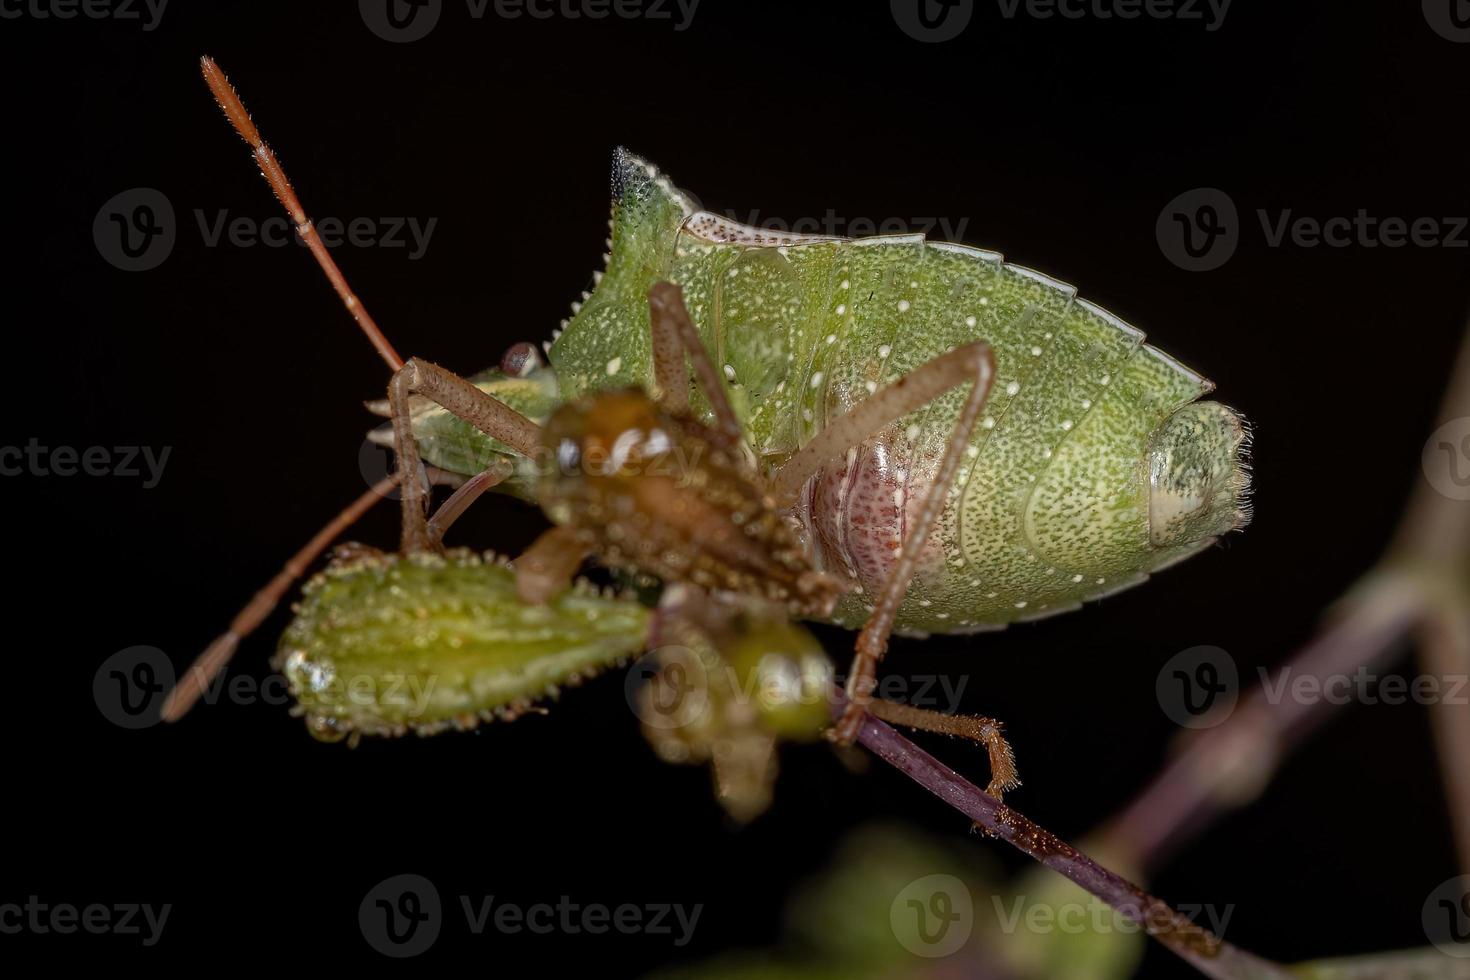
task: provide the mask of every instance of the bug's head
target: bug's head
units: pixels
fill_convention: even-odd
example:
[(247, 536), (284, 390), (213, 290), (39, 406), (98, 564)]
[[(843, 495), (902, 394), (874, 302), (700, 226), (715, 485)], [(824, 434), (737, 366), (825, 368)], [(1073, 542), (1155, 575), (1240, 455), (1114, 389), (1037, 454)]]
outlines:
[(623, 476), (633, 474), (651, 458), (668, 452), (671, 442), (669, 423), (649, 396), (636, 387), (603, 391), (561, 405), (552, 414), (543, 430), (543, 443), (553, 457), (561, 475)]
[(1209, 540), (1244, 526), (1250, 518), (1248, 450), (1250, 435), (1243, 418), (1222, 404), (1207, 401), (1189, 404), (1169, 417), (1153, 437), (1148, 454), (1149, 501), (1148, 510), (1150, 544), (1157, 549), (1174, 549)]
[[(591, 503), (588, 495), (611, 493), (620, 501), (616, 509), (620, 514), (639, 510), (630, 495), (639, 475), (648, 471), (673, 448), (674, 436), (669, 422), (648, 395), (636, 388), (606, 390), (561, 404), (551, 415), (543, 428), (544, 459), (540, 461), (538, 498), (550, 517), (559, 524), (578, 523)], [(589, 478), (603, 488), (594, 492), (588, 484)]]
[[(411, 400), (411, 422), (415, 438), (425, 462), (452, 473), (471, 475), (484, 469), (494, 460), (503, 456), (518, 461), (521, 457), (513, 449), (486, 436), (473, 426), (425, 398), (416, 397)], [(476, 387), (534, 421), (541, 423), (561, 400), (557, 377), (533, 344), (522, 342), (509, 347), (496, 367), (475, 375), (469, 379)], [(497, 489), (532, 499), (534, 481), (518, 471)], [(393, 448), (392, 425), (384, 423), (368, 435), (369, 443)], [(368, 410), (387, 419), (391, 415), (388, 400), (367, 403)]]

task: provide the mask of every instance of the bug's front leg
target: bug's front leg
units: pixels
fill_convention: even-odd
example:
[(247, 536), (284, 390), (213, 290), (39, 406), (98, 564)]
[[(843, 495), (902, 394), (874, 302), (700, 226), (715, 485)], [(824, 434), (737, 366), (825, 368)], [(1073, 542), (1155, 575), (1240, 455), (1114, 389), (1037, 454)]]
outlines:
[(429, 362), (412, 358), (393, 374), (388, 390), (397, 462), (397, 477), (401, 487), (402, 523), (401, 551), (406, 554), (434, 550), (439, 546), (436, 535), (430, 531), (426, 512), (427, 492), (417, 476), (421, 464), (419, 451), (413, 436), (410, 397), (417, 394), (428, 398), (456, 416), (525, 456), (534, 457), (540, 448), (540, 426), (461, 377)]
[(878, 663), (886, 651), (896, 617), (918, 565), (926, 540), (942, 509), (989, 392), (994, 373), (994, 358), (987, 343), (976, 341), (934, 358), (839, 416), (797, 452), (776, 472), (772, 488), (782, 503), (793, 501), (807, 480), (850, 448), (878, 434), (888, 424), (931, 402), (937, 396), (968, 381), (974, 382), (946, 447), (938, 471), (876, 601), (870, 618), (859, 636), (847, 685), (848, 703), (834, 730), (835, 741), (850, 745), (856, 738), (865, 709), (872, 701)]
[(502, 457), (493, 462), (486, 469), (464, 481), (440, 506), (428, 521), (427, 530), (431, 544), (436, 548), (441, 546), (443, 538), (451, 525), (482, 495), (497, 486), (512, 475), (515, 467), (509, 459)]

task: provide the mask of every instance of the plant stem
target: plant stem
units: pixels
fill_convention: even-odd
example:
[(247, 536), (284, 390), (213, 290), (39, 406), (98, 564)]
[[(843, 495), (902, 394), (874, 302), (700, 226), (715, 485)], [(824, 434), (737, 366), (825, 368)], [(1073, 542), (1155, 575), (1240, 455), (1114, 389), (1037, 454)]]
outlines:
[[(1451, 499), (1421, 478), (1416, 485), (1389, 558), (1440, 584), (1438, 602), (1419, 631), (1418, 665), (1424, 675), (1441, 678), (1470, 676), (1470, 501)], [(1461, 873), (1470, 874), (1470, 709), (1445, 699), (1430, 707), (1439, 759), (1454, 828)], [(1470, 418), (1470, 333), (1462, 345), (1442, 406), (1435, 421), (1436, 427), (1456, 419)]]
[[(1420, 641), (1420, 672), (1442, 679), (1470, 674), (1470, 502), (1449, 498), (1420, 476), (1386, 557), (1346, 596), (1323, 631), (1275, 674), (1277, 683), (1308, 675), (1322, 680), (1385, 664), (1396, 654), (1399, 641), (1416, 634)], [(1129, 855), (1143, 867), (1155, 865), (1227, 811), (1251, 801), (1267, 784), (1284, 756), (1322, 723), (1335, 706), (1323, 697), (1304, 704), (1298, 699), (1269, 697), (1265, 684), (1254, 689), (1228, 721), (1197, 736), (1121, 814), (1106, 825), (1102, 836), (1111, 852)], [(1430, 708), (1463, 871), (1470, 873), (1470, 712), (1461, 705), (1439, 703)], [(1435, 425), (1470, 416), (1470, 335), (1468, 331)]]
[[(1448, 801), (1461, 873), (1470, 874), (1470, 710), (1463, 701), (1445, 697), (1430, 707), (1441, 771)], [(1470, 610), (1444, 610), (1420, 629), (1419, 663), (1425, 675), (1439, 678), (1464, 678), (1470, 675)], [(1453, 684), (1440, 686), (1447, 693), (1454, 693)]]
[(1365, 586), (1340, 617), (1275, 675), (1275, 685), (1258, 684), (1225, 723), (1201, 732), (1125, 810), (1105, 827), (1101, 836), (1110, 852), (1127, 854), (1142, 867), (1156, 866), (1178, 847), (1210, 825), (1222, 813), (1249, 802), (1267, 784), (1290, 747), (1319, 726), (1336, 707), (1331, 698), (1299, 699), (1270, 695), (1306, 676), (1325, 681), (1389, 660), (1422, 613), (1423, 607), (1418, 591), (1406, 583), (1387, 578)]
[(1204, 974), (1220, 980), (1285, 980), (1289, 975), (1282, 968), (1231, 945), (1120, 876), (1111, 872), (1023, 815), (985, 793), (882, 722), (868, 714), (857, 738), (865, 747), (973, 821), (989, 835), (998, 837), (1100, 898)]

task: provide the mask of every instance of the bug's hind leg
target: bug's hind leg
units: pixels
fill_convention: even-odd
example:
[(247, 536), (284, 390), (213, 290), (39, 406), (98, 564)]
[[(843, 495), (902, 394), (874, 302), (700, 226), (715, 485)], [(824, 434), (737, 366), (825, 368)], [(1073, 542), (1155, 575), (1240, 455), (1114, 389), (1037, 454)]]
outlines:
[(878, 664), (886, 650), (898, 611), (903, 602), (929, 534), (942, 509), (989, 392), (994, 373), (994, 358), (987, 343), (976, 341), (936, 357), (856, 405), (829, 424), (776, 471), (772, 487), (779, 503), (790, 504), (807, 481), (829, 462), (841, 457), (849, 448), (879, 433), (886, 425), (929, 403), (937, 396), (968, 381), (973, 383), (950, 437), (934, 479), (918, 513), (909, 526), (903, 544), (858, 641), (847, 685), (848, 703), (834, 730), (834, 739), (846, 745), (855, 741), (866, 706), (871, 702)]
[(829, 422), (776, 470), (772, 477), (771, 488), (780, 506), (788, 506), (795, 501), (806, 482), (829, 463), (841, 459), (849, 449), (878, 434), (890, 423), (923, 407), (945, 392), (971, 379), (976, 382), (971, 401), (979, 400), (973, 410), (976, 417), (987, 396), (994, 373), (993, 356), (984, 341), (976, 341), (940, 355), (922, 364)]
[(1004, 793), (1021, 786), (1012, 748), (1003, 735), (1003, 725), (994, 719), (976, 716), (956, 715), (922, 709), (879, 698), (870, 702), (866, 710), (881, 720), (906, 727), (965, 738), (983, 745), (989, 754), (991, 778), (985, 792), (1000, 801)]
[(427, 495), (425, 487), (416, 477), (422, 463), (412, 430), (410, 398), (415, 394), (427, 397), (454, 415), (525, 456), (536, 457), (540, 447), (540, 426), (458, 375), (428, 362), (413, 357), (394, 373), (389, 386), (389, 399), (397, 461), (397, 477), (401, 485), (402, 525), (401, 549), (405, 554), (436, 549), (439, 543), (429, 529), (426, 512)]

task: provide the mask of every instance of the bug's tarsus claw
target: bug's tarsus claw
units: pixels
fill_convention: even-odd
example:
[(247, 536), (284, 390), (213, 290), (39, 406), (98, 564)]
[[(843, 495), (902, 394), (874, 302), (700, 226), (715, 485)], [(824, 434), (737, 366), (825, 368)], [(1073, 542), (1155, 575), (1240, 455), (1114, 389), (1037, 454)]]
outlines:
[(977, 821), (972, 821), (970, 828), (970, 833), (978, 833), (985, 837), (993, 839), (999, 837), (996, 833)]

